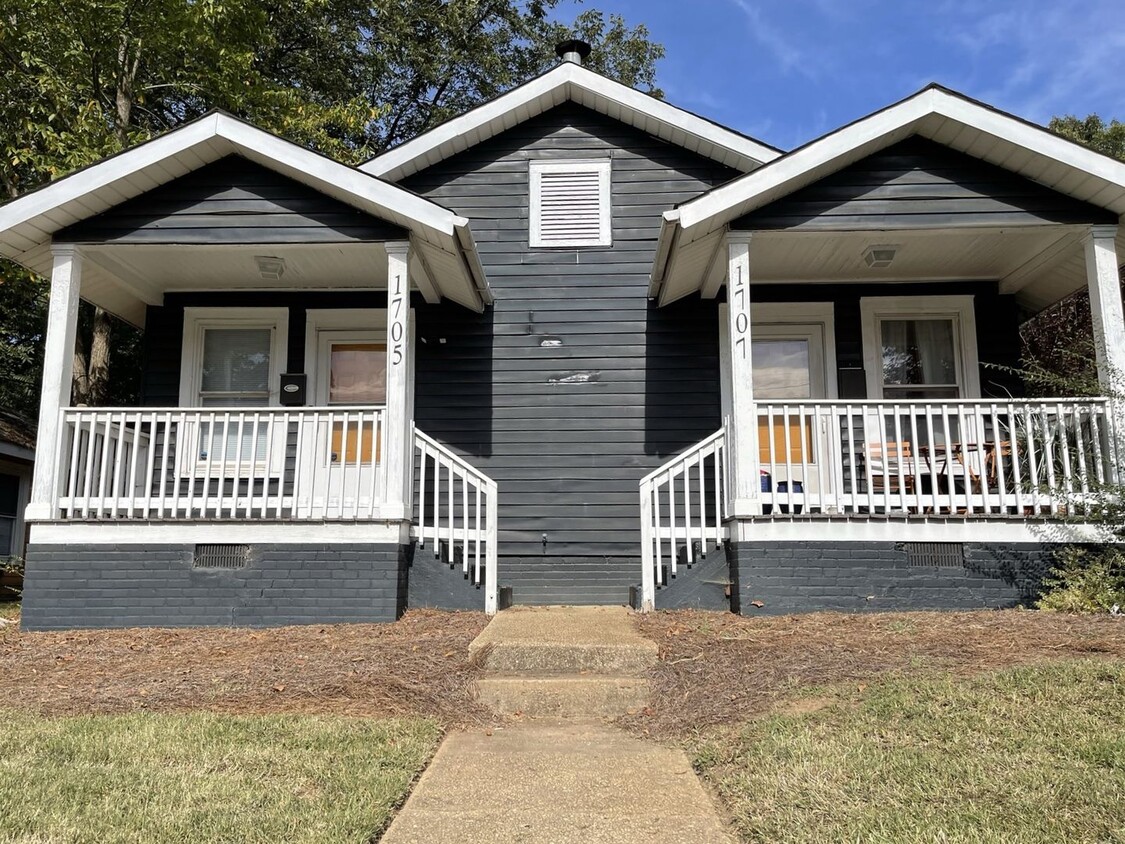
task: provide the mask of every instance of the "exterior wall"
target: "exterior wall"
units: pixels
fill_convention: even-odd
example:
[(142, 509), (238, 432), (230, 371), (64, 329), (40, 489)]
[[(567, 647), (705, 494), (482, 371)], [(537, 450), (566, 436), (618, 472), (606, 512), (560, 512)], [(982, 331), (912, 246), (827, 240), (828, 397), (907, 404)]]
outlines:
[(964, 567), (909, 567), (903, 543), (810, 541), (771, 543), (746, 542), (731, 546), (731, 573), (735, 580), (733, 608), (745, 615), (820, 611), (937, 610), (1016, 607), (1029, 604), (1037, 597), (1044, 576), (1048, 573), (1056, 546), (1034, 543), (966, 543)]
[(1115, 216), (1106, 210), (1071, 198), (1015, 174), (929, 140), (913, 137), (880, 151), (832, 175), (732, 222), (733, 229), (826, 231), (877, 230), (963, 226), (1012, 226), (1051, 223), (1117, 223)]
[(1018, 377), (985, 365), (990, 364), (1018, 368), (1020, 364), (1019, 310), (1014, 296), (999, 294), (997, 282), (977, 282), (846, 284), (823, 284), (811, 285), (773, 284), (752, 286), (751, 314), (754, 302), (831, 302), (834, 306), (838, 386), (840, 399), (867, 399), (864, 363), (860, 301), (862, 297), (893, 296), (972, 295), (974, 300), (982, 397), (1008, 398), (1024, 396), (1024, 387)]
[(55, 234), (55, 242), (158, 244), (222, 244), (323, 243), (405, 239), (406, 234), (401, 228), (372, 217), (326, 195), (233, 154)]
[[(536, 573), (559, 567), (580, 587), (579, 559), (615, 570), (631, 570), (630, 582), (640, 582), (638, 479), (672, 455), (719, 428), (718, 318), (716, 302), (686, 301), (659, 310), (648, 302), (647, 290), (662, 211), (736, 175), (733, 171), (578, 106), (567, 103), (403, 181), (403, 185), (469, 217), (497, 303), (479, 318), (451, 306), (424, 306), (418, 312), (415, 413), (418, 426), (464, 456), (499, 482), (501, 586), (517, 580), (515, 603), (538, 599), (588, 601), (603, 599), (538, 583)], [(573, 157), (612, 158), (613, 246), (605, 248), (532, 249), (528, 246), (529, 160)], [(614, 585), (613, 603), (626, 600)]]
[(260, 627), (293, 624), (377, 622), (395, 621), (405, 607), (407, 574), (404, 555), (398, 545), (344, 544), (252, 545), (247, 566), (240, 569), (193, 569), (191, 545), (150, 545), (92, 546), (31, 544), (28, 551), (21, 624), (30, 630), (106, 627), (227, 625)]

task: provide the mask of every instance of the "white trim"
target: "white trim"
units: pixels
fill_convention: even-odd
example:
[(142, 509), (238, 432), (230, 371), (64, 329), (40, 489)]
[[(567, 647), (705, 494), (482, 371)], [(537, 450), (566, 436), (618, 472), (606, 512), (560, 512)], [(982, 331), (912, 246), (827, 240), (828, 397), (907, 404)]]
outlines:
[(31, 542), (37, 544), (71, 544), (94, 545), (117, 544), (151, 545), (162, 544), (191, 544), (212, 542), (219, 538), (226, 543), (325, 543), (340, 542), (406, 544), (409, 540), (409, 524), (398, 521), (362, 522), (219, 521), (213, 520), (192, 522), (146, 522), (122, 523), (72, 522), (40, 522), (31, 526)]
[[(611, 190), (612, 168), (611, 160), (604, 158), (594, 159), (573, 158), (569, 159), (536, 159), (529, 162), (529, 248), (586, 247), (612, 246), (612, 211)], [(598, 233), (596, 237), (574, 237), (544, 242), (542, 234), (542, 179), (545, 174), (566, 174), (571, 173), (595, 173), (598, 178)]]
[(1110, 542), (1115, 540), (1106, 527), (1094, 524), (1041, 520), (1037, 521), (1005, 518), (980, 519), (929, 517), (892, 518), (797, 516), (776, 516), (737, 520), (731, 526), (732, 542), (776, 542), (799, 541), (850, 542), (898, 542), (909, 541), (1063, 544), (1077, 542)]
[(197, 399), (199, 391), (203, 349), (203, 331), (209, 328), (269, 328), (272, 332), (271, 339), (268, 406), (279, 406), (280, 375), (288, 370), (287, 352), (289, 308), (243, 307), (184, 307), (179, 400), (179, 407), (199, 407)]
[(393, 181), (397, 181), (464, 150), (568, 100), (585, 105), (672, 143), (677, 143), (705, 156), (745, 171), (778, 157), (782, 153), (754, 140), (570, 62), (565, 62), (543, 75), (451, 120), (360, 165), (360, 170)]
[(386, 308), (336, 309), (321, 309), (309, 308), (306, 313), (306, 322), (304, 356), (304, 372), (307, 378), (307, 398), (310, 403), (316, 403), (319, 375), (319, 348), (318, 333), (323, 331), (371, 330), (377, 332), (384, 343), (386, 335)]
[[(23, 556), (25, 552), (26, 517), (25, 511), (30, 500), (32, 479), (32, 465), (16, 460), (9, 461), (0, 456), (0, 474), (15, 476), (17, 480), (17, 498), (14, 516), (11, 555), (19, 557)], [(4, 557), (4, 552), (0, 548), (0, 557)]]
[(960, 399), (980, 399), (979, 357), (976, 331), (974, 297), (970, 295), (941, 295), (937, 296), (912, 296), (860, 297), (863, 350), (868, 399), (883, 400), (882, 359), (879, 322), (882, 318), (951, 319), (954, 325)]

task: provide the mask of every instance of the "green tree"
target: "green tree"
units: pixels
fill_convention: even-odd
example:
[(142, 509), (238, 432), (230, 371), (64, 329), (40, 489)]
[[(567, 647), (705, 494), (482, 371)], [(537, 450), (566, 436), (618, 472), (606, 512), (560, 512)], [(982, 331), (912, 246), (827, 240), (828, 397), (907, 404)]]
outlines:
[[(349, 163), (362, 161), (553, 66), (553, 43), (576, 35), (592, 42), (591, 67), (657, 96), (654, 65), (664, 52), (643, 26), (629, 27), (621, 17), (587, 9), (569, 27), (551, 19), (561, 0), (0, 0), (0, 187), (10, 197), (174, 127), (218, 106), (294, 141)], [(133, 402), (139, 343), (135, 332), (105, 314), (85, 308), (76, 353), (74, 401), (92, 404)], [(44, 304), (43, 282), (8, 264), (0, 267), (0, 403), (33, 419), (38, 387), (38, 351), (23, 347), (40, 339), (24, 332), (7, 333), (8, 315), (33, 306), (28, 323), (41, 324)]]

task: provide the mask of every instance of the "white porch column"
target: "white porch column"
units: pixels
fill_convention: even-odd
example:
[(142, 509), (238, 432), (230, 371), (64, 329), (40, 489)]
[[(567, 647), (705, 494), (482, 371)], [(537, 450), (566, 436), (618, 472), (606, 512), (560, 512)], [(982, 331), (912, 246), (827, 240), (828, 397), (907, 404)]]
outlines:
[(410, 486), (408, 476), (412, 447), (410, 425), (410, 340), (409, 323), (410, 305), (408, 267), (408, 241), (385, 242), (388, 264), (387, 353), (386, 407), (384, 425), (383, 457), (385, 472), (387, 496), (385, 509), (390, 519), (405, 519), (409, 517), (410, 502), (406, 499)]
[(62, 481), (59, 464), (62, 434), (60, 409), (70, 404), (82, 261), (81, 255), (73, 245), (54, 245), (52, 249), (54, 259), (51, 280), (47, 330), (44, 349), (43, 370), (31, 499), (26, 511), (27, 520), (44, 520), (56, 517), (56, 498)]
[(1091, 226), (1085, 238), (1085, 255), (1095, 349), (1100, 383), (1105, 394), (1113, 398), (1111, 403), (1119, 480), (1125, 468), (1125, 325), (1115, 242), (1118, 226)]
[(727, 236), (728, 254), (727, 290), (731, 388), (730, 419), (724, 421), (728, 438), (732, 516), (743, 517), (761, 513), (757, 414), (753, 394), (751, 338), (750, 264), (749, 254), (751, 237), (749, 232), (729, 232)]

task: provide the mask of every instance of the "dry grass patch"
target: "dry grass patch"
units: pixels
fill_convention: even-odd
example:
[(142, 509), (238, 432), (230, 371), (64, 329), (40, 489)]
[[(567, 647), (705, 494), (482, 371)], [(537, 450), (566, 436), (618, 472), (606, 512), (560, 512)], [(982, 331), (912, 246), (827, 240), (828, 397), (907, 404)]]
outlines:
[(295, 713), (364, 716), (427, 716), (448, 724), (472, 723), (488, 716), (475, 700), (472, 684), (479, 670), (469, 659), (467, 646), (489, 621), (484, 614), (417, 610), (392, 624), (305, 626), (254, 630), (217, 628), (109, 630), (27, 633), (12, 625), (0, 625), (0, 708), (52, 715), (199, 710), (230, 713)]
[(229, 716), (201, 713), (182, 715), (145, 714), (52, 718), (0, 711), (5, 727), (0, 733), (0, 844), (47, 842), (54, 844), (217, 844), (221, 842), (289, 842), (313, 844), (364, 844), (382, 832), (441, 738), (441, 726), (429, 719), (358, 719), (310, 716)]
[(1056, 841), (1101, 842), (1125, 840), (1125, 665), (1100, 659), (1028, 666), (969, 677), (946, 675), (884, 677), (857, 694), (854, 686), (835, 703), (809, 712), (783, 711), (749, 721), (740, 728), (726, 727), (692, 743), (696, 766), (721, 797), (743, 841), (800, 844), (829, 841), (970, 843), (1002, 841), (1048, 844)]
[(851, 682), (862, 686), (888, 674), (930, 676), (947, 672), (965, 676), (987, 670), (1069, 658), (1092, 657), (1125, 660), (1125, 620), (1108, 617), (1084, 617), (1016, 611), (884, 613), (863, 615), (827, 613), (763, 618), (745, 618), (730, 614), (690, 611), (658, 612), (636, 617), (639, 630), (660, 645), (660, 661), (654, 673), (651, 706), (625, 721), (632, 729), (661, 738), (678, 738), (711, 726), (740, 723), (765, 713), (805, 688)]

